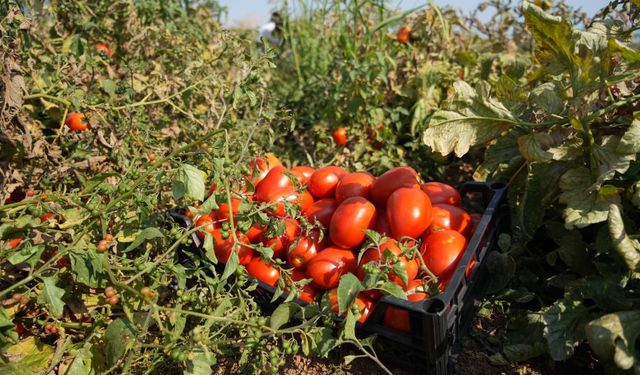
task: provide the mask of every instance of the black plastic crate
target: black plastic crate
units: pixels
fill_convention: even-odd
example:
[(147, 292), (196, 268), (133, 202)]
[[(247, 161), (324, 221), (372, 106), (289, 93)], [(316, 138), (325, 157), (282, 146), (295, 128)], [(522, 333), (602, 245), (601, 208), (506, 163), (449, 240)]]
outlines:
[[(441, 375), (453, 373), (455, 359), (461, 348), (461, 341), (473, 320), (476, 310), (476, 300), (485, 293), (489, 278), (485, 265), (488, 253), (496, 247), (499, 234), (505, 232), (510, 227), (506, 188), (505, 184), (495, 183), (466, 182), (459, 190), (463, 198), (463, 207), (470, 212), (483, 214), (453, 275), (443, 293), (422, 301), (412, 302), (386, 295), (378, 301), (364, 324), (358, 324), (358, 334), (363, 336), (374, 334), (378, 336), (377, 344), (383, 348), (378, 354), (383, 362), (416, 373)], [(275, 301), (271, 301), (275, 291), (274, 287), (256, 279), (258, 286), (253, 294), (256, 300), (265, 311), (272, 312), (286, 297), (285, 293)], [(383, 324), (385, 312), (391, 307), (408, 311), (410, 328), (408, 333), (392, 330)], [(184, 209), (177, 208), (169, 211), (169, 215), (181, 225), (188, 227), (192, 223), (184, 214)], [(195, 232), (192, 236), (191, 252), (202, 253), (202, 242)], [(475, 257), (476, 263), (470, 273), (468, 279), (465, 271)], [(296, 300), (303, 305), (307, 302)]]

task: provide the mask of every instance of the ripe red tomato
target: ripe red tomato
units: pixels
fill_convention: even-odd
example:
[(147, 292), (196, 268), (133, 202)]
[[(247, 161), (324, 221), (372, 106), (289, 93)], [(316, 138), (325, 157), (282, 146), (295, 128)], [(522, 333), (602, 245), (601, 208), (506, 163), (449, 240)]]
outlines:
[[(230, 217), (229, 206), (226, 202), (219, 205), (219, 209), (216, 211), (216, 215), (217, 219), (222, 220), (228, 220)], [(231, 200), (231, 210), (234, 217), (236, 217), (239, 211), (239, 207), (243, 199), (232, 197)]]
[(341, 146), (346, 144), (347, 142), (347, 129), (343, 127), (341, 127), (334, 130), (333, 129), (332, 135), (333, 139), (336, 144), (337, 145)]
[(253, 185), (257, 187), (259, 183), (263, 180), (271, 169), (277, 166), (281, 166), (281, 163), (275, 155), (268, 153), (263, 157), (257, 157), (248, 163), (249, 169), (249, 180)]
[(408, 188), (400, 188), (393, 192), (389, 197), (387, 203), (387, 217), (391, 230), (393, 238), (399, 239), (407, 236), (413, 238), (418, 238), (429, 226), (431, 222), (432, 208), (429, 198), (424, 192), (418, 189)]
[(375, 206), (365, 198), (361, 197), (351, 197), (343, 201), (338, 207), (331, 218), (329, 235), (331, 241), (338, 246), (345, 248), (353, 248), (359, 245), (365, 240), (366, 236), (364, 232), (365, 229), (372, 229), (376, 223), (377, 215)]
[(19, 246), (22, 241), (22, 238), (13, 238), (6, 241), (6, 245), (5, 245), (7, 250), (10, 250), (14, 249)]
[(290, 244), (287, 256), (288, 263), (295, 268), (303, 269), (307, 264), (323, 247), (318, 240), (319, 234), (315, 233), (313, 234), (301, 236)]
[(389, 170), (375, 180), (375, 181), (371, 188), (371, 199), (376, 205), (385, 206), (389, 196), (396, 190), (403, 187), (420, 189), (417, 172), (412, 167), (397, 167)]
[(287, 216), (284, 203), (279, 203), (283, 201), (288, 201), (299, 207), (303, 212), (311, 206), (314, 202), (313, 196), (306, 190), (300, 193), (296, 192), (291, 194), (283, 196), (277, 199), (277, 203), (273, 206), (273, 212), (276, 216), (283, 217)]
[(356, 256), (351, 250), (347, 250), (334, 247), (327, 247), (310, 260), (307, 265), (306, 273), (308, 277), (312, 279), (315, 286), (324, 289), (330, 289), (338, 286), (340, 278), (345, 274), (354, 270), (356, 265)]
[(359, 196), (369, 199), (371, 187), (376, 178), (367, 172), (356, 172), (344, 175), (337, 184), (335, 194), (336, 199), (339, 203), (350, 197)]
[(108, 45), (103, 43), (97, 43), (95, 46), (97, 53), (104, 56), (105, 57), (110, 57), (112, 56), (112, 52)]
[(87, 117), (83, 113), (73, 112), (67, 116), (66, 121), (65, 119), (65, 124), (70, 130), (80, 132), (87, 130), (90, 126)]
[(456, 206), (460, 206), (461, 201), (461, 197), (459, 193), (456, 189), (449, 185), (443, 183), (437, 182), (428, 182), (422, 185), (422, 189), (429, 197), (433, 205), (434, 204), (448, 204)]
[(194, 220), (195, 216), (194, 212), (191, 211), (191, 209), (187, 208), (184, 211), (184, 215), (192, 221)]
[[(227, 263), (235, 244), (235, 241), (230, 230), (227, 239), (223, 239), (220, 229), (217, 229), (212, 233), (214, 241), (214, 251), (218, 261), (224, 264)], [(249, 243), (249, 239), (244, 235), (237, 231), (236, 235), (240, 244), (236, 251), (237, 251), (240, 264), (245, 265), (249, 263), (253, 257), (253, 250), (244, 245)]]
[(463, 253), (467, 243), (466, 238), (461, 234), (453, 230), (444, 230), (428, 234), (423, 239), (423, 243), (420, 250), (426, 266), (436, 277), (444, 279), (450, 277)]
[(308, 182), (311, 177), (315, 171), (315, 169), (309, 166), (298, 166), (291, 169), (291, 173), (297, 178), (298, 182), (302, 185), (307, 185)]
[[(377, 248), (373, 247), (365, 251), (356, 270), (356, 276), (361, 280), (363, 280), (366, 274), (363, 266), (368, 263), (372, 262), (376, 265), (385, 264), (395, 264), (395, 262), (400, 262), (405, 270), (406, 270), (408, 281), (412, 281), (417, 276), (419, 268), (419, 261), (416, 259), (409, 259), (405, 256), (402, 255), (401, 249), (398, 245), (397, 240), (389, 239)], [(404, 288), (405, 286), (400, 277), (396, 275), (394, 271), (389, 271), (389, 279), (395, 282)]]
[(331, 219), (334, 213), (338, 206), (337, 200), (330, 198), (322, 199), (315, 202), (307, 209), (304, 212), (305, 217), (312, 223), (317, 220), (321, 223), (323, 227), (328, 228), (330, 224)]
[(412, 30), (410, 26), (406, 25), (403, 25), (399, 30), (397, 34), (397, 41), (403, 44), (406, 44), (409, 40), (410, 39)]
[(289, 177), (283, 172), (288, 172), (288, 170), (281, 166), (276, 166), (269, 171), (264, 179), (257, 186), (254, 196), (257, 202), (274, 202), (283, 197), (285, 197), (295, 193), (295, 188), (293, 183)]
[(297, 238), (300, 232), (299, 222), (297, 220), (290, 218), (284, 219), (285, 231), (280, 235), (274, 238), (267, 238), (264, 233), (260, 236), (259, 241), (266, 247), (272, 246), (273, 250), (273, 258), (286, 258), (288, 245)]
[[(309, 303), (314, 302), (319, 296), (321, 291), (315, 287), (311, 284), (306, 284), (302, 289), (298, 297), (299, 299)], [(305, 272), (299, 269), (293, 269), (291, 277), (293, 281), (299, 281), (307, 278)]]
[(201, 239), (205, 239), (205, 232), (209, 232), (209, 233), (213, 234), (216, 228), (215, 219), (211, 214), (205, 214), (201, 216), (196, 220), (196, 227), (203, 227), (196, 233)]
[[(370, 298), (366, 295), (361, 293), (356, 296), (355, 300), (350, 308), (355, 304), (357, 308), (360, 313), (360, 317), (358, 318), (358, 322), (363, 323), (366, 321), (374, 306), (374, 300)], [(337, 287), (328, 291), (330, 305), (331, 311), (337, 314), (339, 313), (338, 296), (337, 291)], [(345, 311), (342, 316), (346, 315)]]
[(258, 223), (254, 223), (251, 228), (247, 231), (246, 235), (249, 240), (251, 243), (255, 243), (260, 237), (264, 232), (266, 229), (266, 227), (262, 226)]
[(257, 279), (266, 283), (270, 285), (275, 286), (277, 282), (280, 277), (280, 270), (274, 266), (272, 262), (267, 263), (263, 259), (259, 257), (255, 257), (246, 266), (248, 273)]
[(434, 204), (432, 212), (432, 221), (427, 231), (432, 232), (438, 231), (446, 229), (451, 229), (459, 232), (468, 238), (471, 233), (472, 226), (471, 217), (466, 211), (458, 207), (447, 204)]
[[(410, 331), (410, 326), (409, 311), (404, 309), (396, 308), (392, 307), (388, 307), (385, 312), (384, 319), (384, 324), (385, 326), (398, 331), (409, 333)], [(420, 292), (421, 293), (409, 294), (407, 297), (408, 301), (413, 302), (417, 302), (422, 301), (428, 298), (430, 296), (428, 294)]]
[(46, 213), (45, 213), (39, 217), (40, 221), (42, 224), (50, 219), (55, 218), (55, 214), (50, 212)]
[(217, 188), (217, 184), (216, 183), (212, 183), (208, 191), (207, 197), (208, 196), (209, 196), (216, 192)]
[(341, 178), (348, 173), (347, 171), (342, 168), (335, 166), (328, 166), (316, 170), (309, 180), (308, 187), (309, 191), (316, 199), (329, 198), (333, 198), (335, 193), (336, 187)]
[(388, 223), (386, 210), (379, 208), (375, 227), (375, 231), (383, 235), (391, 236), (391, 229)]

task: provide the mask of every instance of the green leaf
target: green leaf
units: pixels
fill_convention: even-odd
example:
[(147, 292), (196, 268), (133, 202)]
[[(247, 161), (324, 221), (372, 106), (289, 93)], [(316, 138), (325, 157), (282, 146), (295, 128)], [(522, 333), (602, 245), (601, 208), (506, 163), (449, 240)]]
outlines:
[(206, 347), (202, 346), (190, 352), (188, 358), (186, 362), (186, 368), (184, 373), (191, 375), (208, 375), (212, 374), (212, 367), (217, 363), (217, 359), (215, 355), (209, 351)]
[(0, 350), (2, 350), (6, 347), (14, 344), (18, 342), (19, 337), (17, 333), (14, 329), (15, 325), (5, 309), (2, 307), (0, 307)]
[(231, 253), (227, 262), (225, 266), (225, 268), (221, 277), (222, 280), (226, 280), (230, 276), (234, 274), (239, 264), (239, 259), (237, 251), (238, 250), (234, 248), (231, 252)]
[(565, 224), (567, 228), (580, 228), (607, 220), (610, 204), (619, 202), (619, 195), (608, 195), (602, 196), (596, 191), (589, 190), (592, 188), (589, 170), (585, 167), (579, 167), (570, 170), (563, 174), (560, 180), (559, 185), (562, 191), (559, 197), (559, 202), (567, 205), (564, 211)]
[(38, 303), (46, 305), (49, 312), (53, 317), (59, 318), (62, 316), (65, 303), (62, 301), (62, 297), (65, 293), (64, 289), (60, 288), (56, 286), (57, 280), (56, 276), (42, 278), (43, 282), (43, 288), (40, 294), (37, 299)]
[(205, 185), (204, 180), (205, 176), (203, 172), (191, 165), (187, 164), (182, 164), (178, 170), (176, 182), (173, 191), (175, 199), (185, 198), (194, 200), (203, 201), (205, 196)]
[(594, 254), (590, 254), (587, 244), (582, 239), (580, 232), (573, 230), (569, 230), (552, 222), (545, 226), (546, 232), (559, 247), (557, 250), (562, 261), (566, 264), (574, 271), (583, 275), (589, 275), (595, 271), (592, 262)]
[(509, 172), (511, 166), (515, 166), (516, 171), (522, 165), (523, 159), (519, 150), (517, 141), (519, 136), (527, 133), (519, 128), (514, 128), (502, 136), (492, 141), (485, 151), (483, 163), (477, 168), (474, 174), (474, 179), (481, 181), (496, 181), (501, 179), (497, 175), (506, 170), (506, 180), (514, 174)]
[(339, 285), (337, 291), (339, 314), (341, 314), (349, 309), (349, 308), (353, 303), (360, 292), (364, 290), (363, 285), (357, 277), (351, 273), (347, 273), (341, 277)]
[(102, 81), (102, 87), (105, 92), (111, 97), (115, 97), (117, 87), (115, 82), (109, 79), (106, 79)]
[(546, 353), (547, 349), (543, 342), (536, 342), (532, 344), (513, 344), (504, 346), (503, 353), (507, 360), (511, 363), (528, 360), (539, 356)]
[(136, 343), (132, 340), (136, 337), (136, 330), (130, 321), (119, 318), (110, 323), (107, 328), (104, 335), (104, 343), (105, 347), (104, 352), (107, 366), (111, 367), (125, 354), (128, 345), (132, 345)]
[(585, 285), (589, 295), (593, 299), (597, 306), (606, 311), (614, 311), (632, 308), (632, 303), (626, 298), (624, 288), (619, 283), (601, 276), (590, 276), (585, 279)]
[(408, 286), (408, 276), (405, 265), (401, 262), (398, 261), (392, 265), (392, 269), (394, 274), (399, 277), (405, 287)]
[(554, 114), (560, 114), (564, 111), (565, 103), (558, 94), (558, 86), (553, 82), (544, 82), (533, 89), (529, 95), (529, 100), (542, 109), (547, 113)]
[(344, 321), (344, 327), (342, 333), (342, 337), (346, 340), (357, 340), (355, 332), (356, 322), (357, 324), (357, 319), (352, 310), (348, 308), (346, 318)]
[(608, 225), (609, 231), (614, 248), (623, 260), (625, 264), (630, 271), (640, 271), (640, 241), (630, 239), (626, 233), (620, 207), (616, 204), (612, 204), (609, 206), (608, 217)]
[(33, 267), (38, 263), (45, 249), (45, 245), (41, 244), (42, 245), (26, 246), (22, 246), (18, 249), (12, 252), (7, 258), (10, 263), (14, 265), (23, 264), (27, 264)]
[(41, 342), (35, 336), (31, 336), (6, 349), (2, 354), (9, 361), (0, 364), (0, 372), (4, 375), (21, 375), (42, 374), (46, 370), (54, 355), (54, 348)]
[(122, 252), (126, 253), (131, 251), (137, 248), (143, 243), (148, 240), (165, 237), (160, 230), (154, 227), (149, 227), (142, 230), (136, 235), (135, 240)]
[(93, 355), (89, 349), (90, 345), (88, 347), (84, 347), (81, 349), (76, 351), (73, 360), (66, 373), (66, 375), (94, 375), (95, 373), (92, 365)]
[(200, 212), (206, 213), (219, 209), (219, 205), (216, 201), (215, 194), (211, 194), (202, 204), (199, 209)]
[(517, 122), (511, 113), (505, 108), (503, 104), (491, 98), (483, 98), (464, 81), (456, 81), (453, 86), (454, 90), (454, 95), (448, 109), (436, 111), (428, 121), (428, 127), (423, 134), (423, 142), (434, 151), (444, 155), (455, 152), (456, 156), (461, 157), (469, 151), (470, 147), (487, 142), (503, 133)]
[(562, 361), (573, 355), (574, 349), (579, 344), (585, 339), (584, 326), (590, 319), (589, 310), (583, 304), (582, 300), (569, 300), (563, 299), (557, 301), (543, 313), (543, 317), (545, 324), (543, 334), (548, 344), (550, 356), (557, 361)]
[(533, 133), (531, 134), (524, 135), (518, 138), (518, 144), (521, 155), (527, 160), (531, 162), (541, 162), (550, 161), (554, 155), (546, 150), (551, 147), (553, 140), (550, 134), (544, 133)]
[(311, 347), (312, 351), (316, 353), (321, 357), (326, 357), (329, 352), (338, 345), (338, 341), (332, 334), (332, 330), (327, 327), (315, 327), (312, 331), (310, 336), (311, 340)]
[(522, 12), (525, 18), (525, 23), (527, 28), (533, 36), (538, 48), (536, 48), (536, 55), (540, 61), (556, 74), (566, 67), (574, 67), (573, 43), (572, 40), (573, 30), (571, 24), (560, 17), (547, 14), (542, 9), (528, 1), (523, 1), (522, 6)]
[(293, 302), (289, 302), (281, 304), (275, 309), (270, 318), (270, 326), (272, 330), (277, 330), (284, 325), (288, 323), (290, 319), (296, 312), (300, 310), (300, 306)]
[(218, 262), (214, 249), (214, 243), (212, 234), (208, 232), (205, 232), (205, 236), (204, 240), (203, 247), (205, 251), (205, 255), (213, 264), (217, 264)]
[(622, 137), (619, 142), (616, 149), (617, 153), (630, 154), (635, 154), (640, 153), (640, 118), (635, 118), (632, 122), (629, 128)]
[(605, 315), (588, 323), (585, 328), (586, 337), (595, 354), (601, 359), (608, 362), (612, 362), (621, 369), (628, 370), (633, 368), (636, 374), (640, 369), (640, 364), (636, 349), (637, 343), (640, 338), (640, 311), (636, 310), (632, 311), (623, 311)]
[(395, 297), (401, 299), (406, 300), (407, 298), (406, 292), (404, 291), (402, 287), (395, 282), (391, 281), (387, 281), (383, 285), (379, 287), (379, 289), (387, 294)]
[[(598, 189), (604, 182), (613, 178), (616, 172), (621, 173), (625, 173), (628, 169), (631, 161), (636, 160), (636, 156), (633, 152), (632, 154), (619, 152), (621, 140), (618, 136), (607, 136), (603, 137), (600, 145), (595, 144), (592, 152), (595, 160), (595, 165), (598, 175), (598, 179), (592, 187), (592, 189)], [(629, 147), (622, 145), (622, 150)]]
[(93, 288), (102, 288), (106, 286), (108, 280), (108, 276), (104, 269), (105, 254), (98, 253), (94, 251), (79, 251), (81, 252), (72, 251), (70, 253), (71, 267), (76, 276), (76, 281)]
[(487, 256), (486, 265), (488, 272), (492, 276), (490, 279), (487, 291), (489, 293), (495, 293), (505, 288), (514, 276), (516, 269), (516, 263), (511, 255), (492, 250)]

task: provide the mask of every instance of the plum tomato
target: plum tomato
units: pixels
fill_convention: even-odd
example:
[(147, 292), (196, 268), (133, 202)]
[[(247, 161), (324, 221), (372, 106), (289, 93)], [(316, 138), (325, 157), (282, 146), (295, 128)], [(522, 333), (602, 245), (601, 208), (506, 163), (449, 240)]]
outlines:
[(308, 262), (323, 248), (321, 244), (318, 240), (320, 235), (316, 232), (316, 233), (305, 234), (292, 241), (289, 247), (287, 254), (288, 263), (296, 269), (301, 269), (305, 268)]
[(306, 275), (313, 280), (313, 284), (317, 287), (323, 289), (329, 289), (337, 287), (341, 277), (345, 274), (354, 270), (356, 265), (356, 256), (352, 251), (335, 247), (327, 247), (321, 251), (307, 263)]
[(276, 285), (280, 276), (280, 272), (279, 268), (275, 267), (272, 262), (267, 262), (259, 257), (254, 257), (246, 266), (248, 273), (257, 279), (267, 284), (274, 286)]
[(422, 190), (428, 195), (430, 199), (432, 204), (449, 204), (455, 206), (460, 206), (461, 202), (461, 197), (459, 193), (456, 189), (449, 185), (443, 183), (437, 182), (427, 182), (422, 185)]
[(249, 180), (253, 185), (257, 187), (260, 183), (266, 176), (272, 168), (282, 165), (280, 161), (272, 153), (268, 153), (261, 157), (257, 157), (252, 160), (248, 163), (249, 169)]
[[(364, 279), (366, 272), (363, 267), (366, 264), (372, 262), (376, 265), (385, 264), (395, 264), (396, 262), (400, 262), (405, 270), (409, 283), (418, 275), (419, 267), (419, 261), (416, 259), (408, 259), (407, 257), (402, 255), (402, 251), (396, 240), (390, 239), (381, 244), (379, 248), (373, 247), (366, 250), (361, 259), (355, 274), (360, 280)], [(389, 279), (395, 282), (402, 287), (406, 287), (401, 278), (391, 271), (389, 273)]]
[(371, 188), (371, 198), (374, 203), (379, 206), (385, 206), (388, 198), (395, 190), (403, 187), (416, 189), (420, 188), (417, 172), (413, 168), (404, 166), (406, 167), (397, 167), (389, 170), (376, 179)]
[(309, 166), (297, 166), (291, 169), (291, 173), (296, 177), (300, 185), (301, 185), (305, 186), (315, 171), (315, 169)]
[(321, 223), (324, 228), (328, 228), (330, 224), (333, 215), (338, 206), (338, 202), (335, 199), (329, 198), (316, 201), (308, 208), (304, 212), (304, 216), (311, 222), (317, 221)]
[(451, 276), (456, 267), (458, 262), (466, 247), (467, 242), (465, 237), (457, 231), (451, 230), (443, 230), (438, 232), (428, 233), (423, 238), (423, 242), (420, 251), (426, 266), (432, 273), (440, 279), (445, 279)]
[(317, 199), (328, 198), (333, 198), (338, 183), (341, 178), (348, 173), (347, 171), (342, 168), (335, 166), (328, 166), (316, 170), (311, 177), (308, 183), (309, 192)]
[(374, 228), (377, 217), (376, 207), (364, 197), (351, 197), (342, 202), (335, 211), (331, 219), (330, 225), (329, 236), (331, 241), (338, 246), (345, 248), (353, 248), (359, 245), (365, 240), (366, 236), (364, 230)]
[(410, 188), (401, 188), (394, 191), (389, 197), (387, 203), (387, 218), (391, 231), (392, 237), (398, 239), (405, 237), (418, 238), (430, 225), (432, 218), (432, 206), (428, 196), (422, 190)]
[(273, 247), (273, 258), (286, 258), (288, 245), (297, 238), (300, 232), (299, 222), (295, 219), (289, 218), (285, 218), (284, 221), (285, 229), (283, 233), (275, 238), (270, 237), (266, 237), (266, 233), (263, 233), (258, 240), (266, 247)]
[(459, 207), (447, 204), (434, 204), (432, 211), (432, 220), (427, 232), (433, 232), (447, 229), (451, 229), (459, 232), (468, 238), (470, 236), (473, 224), (472, 225), (471, 217), (468, 213)]
[(216, 229), (212, 232), (214, 243), (214, 250), (217, 260), (225, 265), (228, 261), (230, 256), (235, 247), (238, 255), (240, 264), (245, 265), (249, 263), (253, 257), (253, 250), (245, 245), (250, 243), (246, 235), (243, 235), (239, 232), (236, 233), (239, 243), (237, 247), (234, 239), (229, 230), (229, 234), (225, 240), (222, 236), (221, 229)]
[(355, 172), (343, 176), (338, 183), (336, 188), (335, 195), (336, 199), (339, 203), (350, 197), (360, 196), (370, 200), (370, 190), (375, 180), (374, 176), (367, 172)]
[[(364, 324), (369, 315), (372, 311), (375, 303), (376, 302), (365, 294), (361, 293), (357, 295), (355, 300), (351, 306), (356, 305), (360, 315), (357, 321)], [(339, 313), (338, 296), (337, 292), (337, 288), (334, 288), (330, 290), (329, 289), (328, 294), (331, 311), (337, 314)], [(345, 316), (346, 314), (341, 315)]]

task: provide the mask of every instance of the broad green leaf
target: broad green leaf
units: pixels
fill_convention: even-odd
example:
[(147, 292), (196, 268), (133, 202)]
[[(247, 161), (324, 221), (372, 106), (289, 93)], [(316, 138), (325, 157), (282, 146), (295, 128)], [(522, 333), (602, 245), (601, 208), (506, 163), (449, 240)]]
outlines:
[(225, 268), (221, 277), (222, 280), (226, 280), (230, 276), (234, 274), (239, 264), (238, 250), (234, 248), (231, 252), (229, 258), (226, 263)]
[(640, 153), (640, 119), (636, 117), (632, 122), (629, 128), (622, 137), (618, 143), (616, 151), (623, 154), (635, 154)]
[(206, 347), (202, 346), (194, 350), (190, 353), (188, 358), (186, 362), (186, 368), (184, 373), (190, 375), (208, 375), (212, 374), (212, 367), (217, 363), (217, 359), (215, 355), (209, 351)]
[(595, 191), (591, 191), (592, 185), (589, 170), (585, 167), (579, 167), (570, 170), (563, 174), (560, 180), (559, 185), (562, 191), (559, 197), (559, 201), (567, 206), (564, 210), (565, 225), (568, 229), (575, 227), (580, 228), (607, 220), (610, 204), (619, 202), (619, 196), (615, 195), (602, 195)]
[(177, 188), (175, 183), (173, 191), (175, 199), (185, 198), (194, 200), (203, 201), (205, 196), (205, 185), (204, 180), (205, 176), (203, 172), (191, 165), (187, 164), (183, 164), (178, 170), (176, 182), (178, 187)]
[(327, 327), (316, 327), (311, 333), (310, 337), (311, 339), (311, 350), (316, 353), (321, 357), (326, 357), (329, 352), (338, 345), (338, 341), (332, 334), (332, 330)]
[[(517, 169), (522, 165), (523, 159), (519, 150), (517, 141), (519, 136), (526, 134), (526, 132), (519, 128), (514, 128), (502, 136), (493, 140), (485, 150), (484, 159), (483, 163), (477, 168), (474, 174), (474, 179), (481, 181), (497, 181), (501, 179), (497, 176), (503, 171), (508, 171), (512, 165)], [(507, 179), (511, 177), (514, 173), (505, 173)]]
[(93, 251), (72, 251), (70, 254), (71, 265), (72, 269), (76, 276), (76, 281), (93, 288), (102, 288), (106, 286), (108, 279), (108, 277), (104, 269), (105, 254), (103, 254)]
[(17, 343), (19, 337), (16, 331), (14, 330), (15, 326), (10, 316), (4, 308), (0, 306), (0, 350), (2, 350), (6, 347)]
[(62, 316), (65, 303), (62, 301), (62, 297), (65, 293), (64, 289), (60, 288), (56, 286), (57, 280), (56, 276), (42, 278), (43, 282), (43, 287), (40, 294), (37, 299), (38, 303), (45, 305), (52, 316), (59, 318)]
[(344, 321), (344, 327), (342, 333), (342, 337), (346, 340), (356, 340), (355, 328), (357, 322), (357, 318), (351, 308), (347, 310), (346, 318)]
[(580, 232), (573, 230), (569, 230), (552, 222), (546, 225), (546, 232), (559, 247), (557, 250), (560, 259), (574, 271), (583, 275), (587, 275), (594, 272), (592, 261), (595, 254), (591, 254), (587, 245), (583, 240)]
[(487, 291), (489, 293), (495, 293), (505, 288), (511, 280), (516, 270), (516, 263), (511, 255), (496, 251), (492, 251), (487, 256), (486, 265), (488, 272), (492, 276), (490, 279)]
[(445, 155), (455, 152), (456, 156), (462, 156), (468, 152), (471, 147), (491, 140), (504, 132), (517, 122), (511, 113), (505, 108), (503, 104), (489, 97), (485, 98), (480, 96), (473, 88), (463, 81), (456, 81), (453, 86), (455, 92), (452, 100), (447, 109), (436, 111), (428, 121), (428, 126), (423, 135), (423, 142), (436, 152)]
[(538, 59), (554, 73), (558, 73), (566, 67), (573, 68), (574, 64), (573, 44), (572, 40), (573, 30), (570, 23), (560, 17), (547, 14), (542, 9), (528, 1), (523, 1), (522, 6), (522, 12), (524, 16), (526, 27), (533, 36), (537, 45), (536, 52)]
[(609, 231), (614, 248), (623, 260), (627, 267), (631, 271), (636, 271), (640, 270), (640, 241), (630, 239), (626, 233), (620, 207), (616, 204), (612, 204), (609, 206), (608, 217), (608, 223)]
[[(635, 63), (640, 62), (640, 53), (637, 51), (631, 48), (622, 42), (616, 39), (612, 38), (608, 41), (609, 47), (612, 52), (618, 52), (626, 60), (630, 62), (634, 62)], [(640, 7), (640, 1), (633, 0), (632, 2), (636, 3), (636, 6)]]
[(378, 288), (386, 294), (393, 296), (400, 299), (406, 300), (408, 298), (407, 297), (406, 293), (402, 287), (395, 282), (393, 281), (388, 281)]
[(565, 105), (564, 100), (562, 100), (558, 93), (558, 88), (554, 82), (544, 82), (533, 89), (529, 95), (529, 100), (542, 109), (547, 113), (554, 114), (561, 114), (564, 110)]
[(205, 255), (212, 263), (217, 264), (218, 262), (214, 249), (214, 243), (212, 234), (208, 232), (205, 232), (205, 239), (204, 237), (203, 247), (205, 251)]
[(296, 312), (300, 310), (300, 306), (293, 302), (289, 302), (281, 304), (275, 309), (270, 318), (270, 326), (273, 330), (277, 330), (284, 325), (288, 323), (290, 319)]
[(73, 361), (69, 367), (65, 375), (94, 375), (95, 373), (92, 365), (93, 355), (88, 348), (83, 348), (76, 351), (74, 356)]
[(111, 97), (115, 96), (115, 94), (117, 87), (115, 82), (109, 79), (107, 79), (102, 81), (102, 87), (105, 92)]
[(581, 300), (562, 299), (557, 301), (543, 313), (543, 317), (545, 325), (543, 334), (548, 344), (550, 356), (557, 361), (562, 361), (573, 355), (574, 349), (579, 344), (585, 339), (584, 328), (585, 324), (591, 319), (588, 308), (586, 308)]
[(640, 364), (636, 349), (637, 343), (640, 338), (640, 311), (635, 310), (631, 311), (623, 311), (605, 315), (588, 323), (585, 328), (586, 337), (595, 354), (601, 359), (608, 362), (612, 362), (621, 369), (628, 370), (633, 368), (636, 374), (640, 369)]
[(364, 290), (363, 285), (357, 277), (351, 273), (347, 273), (341, 277), (339, 285), (337, 291), (339, 314), (341, 314), (349, 309), (352, 304), (359, 293)]
[(591, 299), (593, 299), (597, 306), (606, 311), (614, 311), (632, 308), (632, 303), (626, 298), (624, 288), (617, 282), (598, 275), (585, 278), (585, 285)]
[(550, 134), (544, 133), (533, 133), (518, 137), (518, 144), (521, 155), (527, 160), (531, 162), (541, 162), (550, 161), (554, 155), (546, 150), (551, 147), (553, 140)]
[(503, 349), (503, 353), (507, 360), (511, 363), (528, 360), (529, 359), (534, 358), (546, 353), (547, 349), (543, 342), (535, 342), (532, 344), (515, 344), (505, 345)]
[(0, 365), (0, 372), (4, 375), (16, 375), (39, 374), (44, 372), (49, 365), (54, 355), (54, 348), (40, 342), (35, 336), (31, 336), (6, 349), (2, 354), (8, 361)]
[(394, 274), (399, 277), (402, 282), (404, 286), (408, 286), (409, 281), (407, 272), (406, 267), (403, 263), (398, 261), (392, 265), (392, 269)]
[(133, 340), (136, 335), (136, 330), (130, 321), (119, 318), (111, 322), (106, 329), (104, 336), (104, 343), (105, 347), (104, 352), (107, 366), (112, 367), (125, 353), (128, 346), (135, 344)]
[(554, 162), (549, 163), (532, 163), (528, 165), (528, 171), (525, 184), (525, 188), (522, 195), (521, 200), (516, 209), (517, 214), (516, 219), (520, 225), (523, 235), (527, 238), (533, 238), (536, 230), (542, 225), (545, 213), (550, 204), (555, 200), (559, 191), (558, 184), (560, 177), (566, 171), (568, 167), (566, 163)]
[(137, 248), (143, 243), (148, 240), (165, 237), (160, 230), (154, 227), (150, 227), (142, 230), (137, 234), (134, 241), (123, 251), (124, 253), (129, 252)]
[(215, 194), (211, 194), (202, 204), (199, 209), (200, 212), (207, 213), (218, 209), (219, 207), (218, 203), (216, 201)]
[(42, 245), (26, 246), (22, 246), (18, 249), (10, 253), (7, 259), (10, 263), (14, 265), (23, 264), (27, 264), (33, 267), (38, 263), (46, 247), (43, 243)]
[[(601, 144), (594, 145), (593, 151), (592, 151), (598, 175), (597, 180), (591, 189), (598, 189), (604, 182), (613, 178), (616, 172), (623, 173), (629, 168), (630, 162), (636, 160), (636, 155), (633, 153), (622, 153), (619, 151), (621, 142), (620, 138), (616, 136), (606, 136), (602, 138)], [(622, 148), (624, 149), (629, 147), (623, 145)]]

